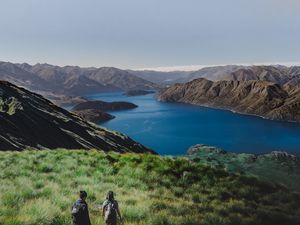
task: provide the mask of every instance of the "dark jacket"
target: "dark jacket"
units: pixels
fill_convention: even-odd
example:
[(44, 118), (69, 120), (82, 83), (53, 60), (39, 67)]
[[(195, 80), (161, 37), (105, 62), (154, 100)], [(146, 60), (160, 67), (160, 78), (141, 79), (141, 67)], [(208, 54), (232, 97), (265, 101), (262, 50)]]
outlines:
[(91, 225), (90, 219), (89, 216), (88, 206), (86, 202), (84, 200), (80, 199), (73, 204), (72, 210), (74, 206), (78, 207), (79, 209), (78, 213), (75, 214), (77, 215), (72, 215), (73, 223), (73, 225)]

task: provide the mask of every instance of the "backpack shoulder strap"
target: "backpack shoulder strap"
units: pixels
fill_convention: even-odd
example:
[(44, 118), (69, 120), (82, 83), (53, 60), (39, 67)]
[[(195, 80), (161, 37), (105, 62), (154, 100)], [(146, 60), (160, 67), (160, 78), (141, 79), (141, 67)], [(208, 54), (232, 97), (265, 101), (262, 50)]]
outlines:
[(117, 208), (118, 210), (118, 202), (115, 200), (113, 200), (113, 204), (116, 210)]
[(102, 205), (102, 208), (105, 208), (108, 204), (108, 200), (105, 200)]

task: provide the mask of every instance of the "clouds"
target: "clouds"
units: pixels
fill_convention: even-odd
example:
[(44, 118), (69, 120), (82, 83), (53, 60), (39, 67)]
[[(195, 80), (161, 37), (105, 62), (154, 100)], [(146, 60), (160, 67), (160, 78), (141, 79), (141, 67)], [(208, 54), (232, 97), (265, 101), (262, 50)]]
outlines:
[[(199, 70), (206, 67), (224, 66), (228, 65), (233, 64), (235, 63), (229, 63), (227, 64), (219, 64), (199, 65), (193, 65), (173, 66), (166, 66), (160, 67), (140, 68), (136, 68), (136, 70), (142, 70), (161, 71), (167, 72), (174, 71), (194, 71)], [(238, 63), (236, 64), (246, 66), (259, 65), (282, 65), (290, 67), (291, 66), (300, 66), (300, 61), (286, 62), (278, 62), (272, 61), (274, 62), (269, 62), (249, 63)]]

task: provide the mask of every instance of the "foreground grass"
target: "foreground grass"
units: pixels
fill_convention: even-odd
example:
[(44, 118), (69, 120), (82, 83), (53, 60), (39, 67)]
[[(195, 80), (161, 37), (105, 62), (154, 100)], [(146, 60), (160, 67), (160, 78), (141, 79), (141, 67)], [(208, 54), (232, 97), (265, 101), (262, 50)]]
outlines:
[(77, 198), (78, 190), (83, 189), (87, 191), (91, 217), (93, 225), (103, 224), (98, 207), (103, 201), (107, 190), (114, 190), (117, 194), (117, 199), (126, 224), (181, 225), (241, 225), (245, 224), (266, 225), (295, 225), (300, 223), (299, 195), (291, 192), (284, 188), (254, 179), (236, 175), (230, 175), (224, 171), (194, 163), (184, 158), (171, 158), (148, 155), (105, 153), (94, 151), (51, 150), (47, 151), (0, 152), (0, 225), (63, 225), (70, 224), (70, 207)]

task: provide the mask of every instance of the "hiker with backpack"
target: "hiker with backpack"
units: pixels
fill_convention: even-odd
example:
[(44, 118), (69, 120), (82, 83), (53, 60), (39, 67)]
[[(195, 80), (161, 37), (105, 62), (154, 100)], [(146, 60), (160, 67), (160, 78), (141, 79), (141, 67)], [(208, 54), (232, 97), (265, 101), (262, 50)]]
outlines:
[(89, 216), (88, 205), (85, 200), (86, 200), (87, 196), (87, 192), (85, 191), (80, 191), (79, 195), (80, 199), (75, 202), (72, 207), (72, 215), (73, 225), (91, 225), (90, 219)]
[(110, 190), (107, 194), (106, 201), (103, 203), (102, 208), (102, 215), (106, 224), (107, 225), (116, 225), (117, 223), (117, 214), (119, 217), (121, 222), (122, 220), (122, 218), (119, 209), (118, 203), (114, 198), (114, 193), (111, 191)]

